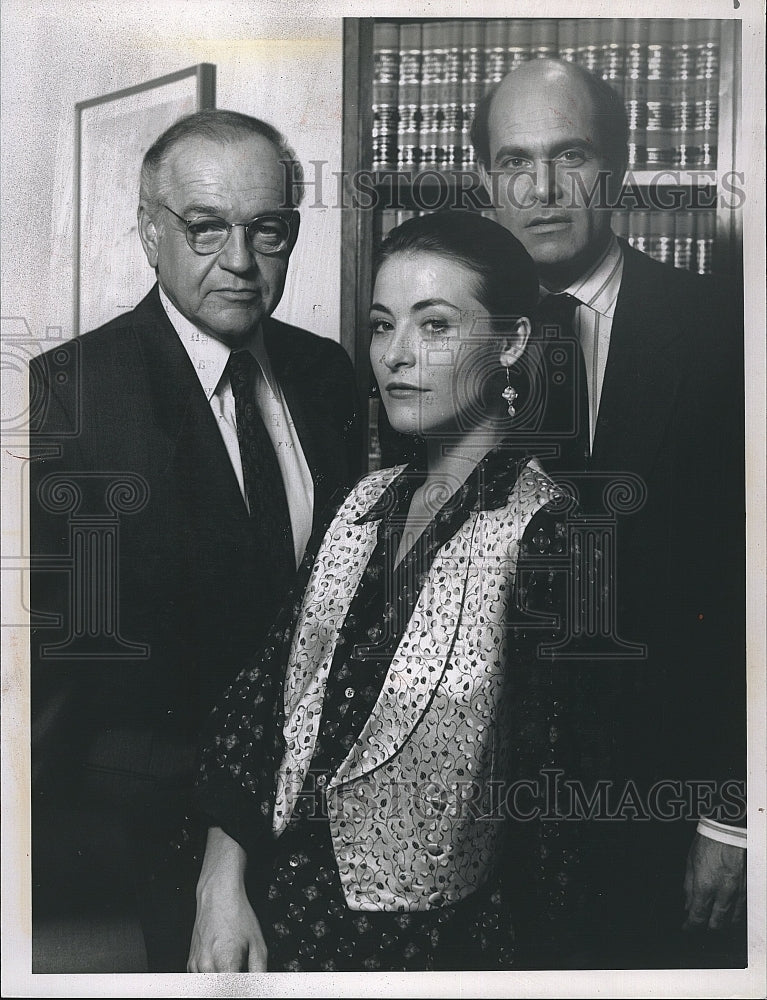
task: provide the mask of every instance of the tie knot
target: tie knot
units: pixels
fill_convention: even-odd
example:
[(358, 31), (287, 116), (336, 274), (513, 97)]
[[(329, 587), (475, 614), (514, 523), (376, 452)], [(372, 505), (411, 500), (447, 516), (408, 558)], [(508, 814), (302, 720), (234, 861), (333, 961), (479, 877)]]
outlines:
[(572, 328), (575, 311), (580, 303), (578, 299), (567, 293), (562, 294), (552, 294), (547, 296), (540, 305), (539, 310), (540, 319), (542, 323), (555, 324), (568, 329)]
[(248, 350), (237, 350), (230, 353), (227, 365), (227, 370), (233, 390), (236, 394), (241, 390), (250, 388), (254, 386), (256, 372), (258, 365), (257, 361)]

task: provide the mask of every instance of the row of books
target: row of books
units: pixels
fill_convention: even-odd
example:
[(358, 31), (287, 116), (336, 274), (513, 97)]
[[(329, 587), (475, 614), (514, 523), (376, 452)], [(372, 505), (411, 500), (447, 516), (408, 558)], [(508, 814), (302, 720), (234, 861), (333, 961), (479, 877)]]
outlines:
[[(712, 262), (716, 229), (716, 210), (707, 208), (692, 210), (615, 210), (612, 215), (612, 228), (618, 236), (627, 240), (630, 245), (664, 263), (702, 274), (712, 274)], [(424, 213), (416, 210), (385, 209), (377, 213), (375, 236), (377, 241), (382, 240), (391, 229), (408, 219)], [(494, 210), (486, 209), (480, 214), (491, 219), (495, 218)]]
[(657, 167), (711, 168), (716, 166), (718, 121), (720, 24), (717, 20), (573, 19), (484, 19), (376, 22), (374, 26), (373, 125), (373, 169), (382, 170), (435, 168), (447, 171), (476, 166), (469, 130), (480, 97), (520, 63), (534, 58), (557, 57), (578, 63), (611, 84), (624, 98), (629, 124), (629, 168), (646, 169)]

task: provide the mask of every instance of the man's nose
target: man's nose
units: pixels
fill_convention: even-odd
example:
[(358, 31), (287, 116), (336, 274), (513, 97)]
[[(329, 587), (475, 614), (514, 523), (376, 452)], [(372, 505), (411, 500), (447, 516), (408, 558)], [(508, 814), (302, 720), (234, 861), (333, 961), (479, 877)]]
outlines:
[(224, 269), (239, 273), (251, 270), (256, 266), (256, 254), (249, 246), (244, 226), (236, 225), (232, 227), (227, 241), (219, 254), (218, 263)]
[(560, 193), (557, 175), (556, 164), (549, 160), (540, 160), (536, 165), (536, 170), (534, 182), (534, 193), (538, 202), (542, 204), (550, 204), (556, 201)]
[(388, 342), (383, 357), (383, 362), (392, 372), (403, 367), (414, 367), (416, 360), (416, 351), (414, 346), (412, 332), (406, 325), (397, 329)]

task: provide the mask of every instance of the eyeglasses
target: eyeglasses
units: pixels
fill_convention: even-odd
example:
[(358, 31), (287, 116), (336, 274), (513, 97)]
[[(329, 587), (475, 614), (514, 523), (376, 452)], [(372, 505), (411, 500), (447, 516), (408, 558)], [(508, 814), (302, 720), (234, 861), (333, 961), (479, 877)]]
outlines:
[(208, 216), (187, 220), (163, 203), (163, 207), (185, 224), (187, 244), (197, 255), (209, 255), (220, 251), (226, 244), (233, 228), (244, 227), (248, 247), (253, 251), (263, 254), (272, 255), (280, 252), (289, 244), (294, 212), (284, 214), (270, 213), (257, 216), (248, 223), (232, 224), (216, 216)]

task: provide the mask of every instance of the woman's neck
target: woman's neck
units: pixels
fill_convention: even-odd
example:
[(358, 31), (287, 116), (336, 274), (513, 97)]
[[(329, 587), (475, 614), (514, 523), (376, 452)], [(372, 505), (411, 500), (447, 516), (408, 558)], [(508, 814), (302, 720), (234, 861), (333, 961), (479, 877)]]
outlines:
[(427, 452), (427, 483), (444, 482), (447, 487), (455, 483), (452, 493), (463, 483), (471, 472), (487, 454), (499, 444), (503, 438), (502, 432), (488, 422), (488, 426), (476, 427), (466, 433), (461, 437), (446, 437), (438, 436), (427, 438), (426, 444)]
[(436, 437), (427, 439), (427, 479), (413, 494), (408, 511), (406, 524), (402, 534), (395, 564), (401, 561), (439, 511), (463, 485), (480, 462), (503, 438), (503, 434), (488, 427), (476, 428), (462, 437)]

